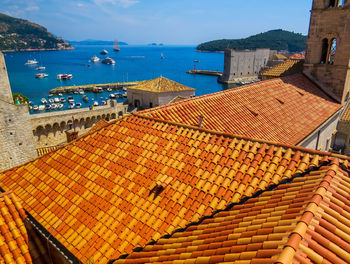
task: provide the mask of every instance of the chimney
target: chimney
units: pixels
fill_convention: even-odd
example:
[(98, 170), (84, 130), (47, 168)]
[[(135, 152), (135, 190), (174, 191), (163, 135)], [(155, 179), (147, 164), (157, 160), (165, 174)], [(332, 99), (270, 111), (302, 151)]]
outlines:
[(201, 127), (204, 119), (205, 118), (201, 115), (200, 114), (199, 120), (198, 127)]
[[(65, 131), (67, 140), (67, 143), (71, 142), (72, 141), (73, 141), (78, 138), (78, 131), (75, 130), (74, 117), (72, 117), (72, 120), (74, 121), (68, 121), (67, 125), (70, 127)], [(74, 130), (72, 131), (70, 131), (72, 128), (72, 126)]]

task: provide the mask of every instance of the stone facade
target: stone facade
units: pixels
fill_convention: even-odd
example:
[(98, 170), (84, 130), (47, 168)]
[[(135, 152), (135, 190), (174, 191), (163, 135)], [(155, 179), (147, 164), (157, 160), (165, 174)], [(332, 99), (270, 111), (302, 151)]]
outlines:
[(260, 71), (267, 63), (269, 59), (270, 55), (270, 49), (258, 49), (254, 51), (250, 50), (246, 50), (238, 51), (230, 49), (226, 49), (224, 59), (224, 71), (222, 76), (218, 78), (218, 81), (224, 83), (234, 83), (242, 81), (251, 80), (257, 80)]
[(36, 157), (36, 154), (33, 137), (31, 131), (30, 114), (29, 116), (28, 105), (24, 104), (20, 105), (16, 105), (13, 103), (12, 94), (7, 74), (6, 66), (3, 54), (0, 52), (0, 147), (1, 151), (0, 160), (0, 171), (10, 168), (28, 161)]
[(312, 10), (307, 45), (306, 58), (304, 66), (304, 73), (312, 79), (326, 91), (328, 92), (344, 104), (349, 97), (350, 89), (350, 0), (345, 0), (344, 5), (341, 1), (323, 0), (314, 0)]

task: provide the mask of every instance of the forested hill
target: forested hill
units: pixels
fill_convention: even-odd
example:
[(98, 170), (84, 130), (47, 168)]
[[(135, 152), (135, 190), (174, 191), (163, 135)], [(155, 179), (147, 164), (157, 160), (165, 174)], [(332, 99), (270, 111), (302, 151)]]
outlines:
[(37, 24), (30, 22), (26, 20), (16, 18), (0, 13), (0, 51), (12, 50), (16, 51), (20, 50), (41, 49), (49, 50), (50, 49), (69, 49), (71, 48), (70, 44), (63, 40), (64, 39), (57, 38), (52, 34), (48, 32), (46, 28)]
[(247, 38), (241, 39), (228, 39), (216, 40), (203, 43), (197, 46), (197, 50), (202, 51), (223, 51), (227, 48), (241, 50), (245, 49), (268, 48), (272, 50), (287, 50), (291, 52), (298, 52), (306, 50), (306, 43), (307, 37), (301, 34), (283, 30), (281, 29), (277, 29), (251, 36)]

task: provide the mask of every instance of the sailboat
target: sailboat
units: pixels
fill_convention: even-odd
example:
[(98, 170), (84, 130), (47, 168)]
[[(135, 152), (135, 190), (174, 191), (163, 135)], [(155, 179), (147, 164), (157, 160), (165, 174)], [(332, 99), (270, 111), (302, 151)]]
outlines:
[(120, 51), (119, 44), (118, 46), (118, 42), (116, 39), (114, 42), (113, 50), (116, 51)]
[(164, 59), (165, 59), (164, 54), (163, 56), (163, 52), (161, 52), (161, 57), (159, 58)]

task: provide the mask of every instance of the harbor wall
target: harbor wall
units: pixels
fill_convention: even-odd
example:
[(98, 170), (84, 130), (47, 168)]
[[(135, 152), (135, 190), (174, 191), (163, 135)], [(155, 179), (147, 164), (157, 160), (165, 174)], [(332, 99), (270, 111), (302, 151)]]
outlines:
[(66, 135), (65, 131), (69, 129), (71, 124), (72, 128), (79, 132), (79, 136), (85, 133), (97, 122), (102, 119), (109, 121), (122, 116), (126, 113), (128, 105), (122, 103), (118, 103), (114, 100), (109, 100), (107, 105), (94, 107), (93, 111), (88, 108), (84, 108), (62, 111), (37, 114), (31, 115), (30, 119), (31, 125), (32, 136), (34, 139), (36, 149), (47, 147), (60, 145), (66, 142)]

